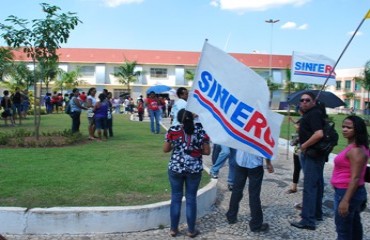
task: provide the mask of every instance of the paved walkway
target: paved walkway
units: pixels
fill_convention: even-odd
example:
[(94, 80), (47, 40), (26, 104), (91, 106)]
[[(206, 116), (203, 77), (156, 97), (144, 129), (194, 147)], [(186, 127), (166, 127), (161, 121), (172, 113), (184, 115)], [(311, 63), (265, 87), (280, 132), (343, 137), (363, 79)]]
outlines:
[[(233, 225), (229, 225), (226, 221), (225, 214), (228, 208), (230, 193), (227, 188), (227, 164), (220, 171), (217, 187), (218, 187), (218, 195), (216, 203), (204, 217), (198, 219), (197, 226), (201, 233), (196, 239), (218, 239), (222, 240), (261, 239), (271, 240), (290, 239), (320, 239), (324, 240), (336, 238), (334, 221), (333, 216), (333, 202), (332, 200), (333, 192), (329, 184), (332, 168), (332, 164), (326, 164), (324, 173), (326, 185), (323, 203), (324, 205), (324, 221), (320, 222), (315, 231), (304, 230), (300, 230), (290, 226), (289, 221), (299, 219), (299, 211), (293, 207), (295, 203), (299, 203), (302, 198), (302, 180), (299, 185), (299, 191), (294, 194), (286, 194), (285, 191), (289, 188), (291, 181), (293, 168), (291, 154), (286, 155), (286, 146), (281, 145), (278, 159), (273, 162), (275, 169), (275, 173), (269, 174), (266, 170), (262, 190), (262, 203), (264, 214), (264, 221), (270, 224), (270, 229), (268, 233), (252, 233), (248, 228), (248, 223), (250, 216), (247, 190), (241, 202), (237, 223)], [(168, 234), (169, 228), (163, 228), (140, 232), (108, 234), (80, 235), (71, 235), (67, 234), (61, 235), (13, 235), (5, 236), (9, 239), (24, 240), (37, 240), (35, 239), (46, 240), (50, 239), (57, 240), (98, 240), (102, 239), (113, 240), (119, 240), (123, 239), (132, 240), (143, 239), (153, 240), (172, 239)], [(362, 215), (365, 235), (364, 240), (370, 240), (370, 212), (369, 208)], [(191, 239), (185, 236), (186, 230), (186, 225), (181, 226), (181, 234), (175, 239)], [(206, 157), (204, 163), (207, 167), (211, 167), (211, 162), (210, 157)], [(367, 189), (370, 194), (370, 185), (367, 183)], [(169, 124), (167, 119), (163, 121), (165, 125)]]

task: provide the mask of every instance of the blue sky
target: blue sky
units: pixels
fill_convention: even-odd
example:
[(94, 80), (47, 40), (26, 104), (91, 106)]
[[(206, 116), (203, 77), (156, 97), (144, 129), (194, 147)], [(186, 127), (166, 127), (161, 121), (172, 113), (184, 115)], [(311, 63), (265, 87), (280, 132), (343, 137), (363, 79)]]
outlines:
[[(63, 12), (76, 12), (83, 23), (73, 31), (69, 40), (63, 47), (94, 48), (142, 49), (155, 50), (201, 51), (205, 38), (213, 45), (228, 52), (239, 53), (250, 53), (254, 52), (270, 54), (272, 41), (272, 53), (291, 55), (293, 51), (322, 54), (336, 60), (344, 48), (355, 30), (370, 7), (370, 0), (46, 0), (42, 1), (34, 0), (2, 0), (2, 6), (0, 10), (0, 20), (3, 24), (8, 15), (14, 15), (28, 20), (44, 17), (39, 4), (43, 2), (59, 6)], [(364, 23), (339, 63), (337, 68), (343, 68), (362, 67), (370, 58), (370, 18)], [(273, 26), (264, 20), (279, 19)], [(5, 44), (0, 40), (0, 46)]]

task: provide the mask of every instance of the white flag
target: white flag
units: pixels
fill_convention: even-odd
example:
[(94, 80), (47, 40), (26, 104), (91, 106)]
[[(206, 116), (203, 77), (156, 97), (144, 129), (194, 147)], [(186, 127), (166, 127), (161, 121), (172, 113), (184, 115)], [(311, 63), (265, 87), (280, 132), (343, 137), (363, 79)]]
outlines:
[(279, 132), (283, 116), (273, 112), (268, 108), (270, 95), (266, 80), (228, 54), (206, 42), (204, 45), (202, 53), (195, 76), (193, 87), (190, 93), (186, 109), (199, 115), (200, 121), (213, 142), (252, 153), (269, 159), (273, 159), (277, 156)]
[(329, 75), (329, 78), (326, 85), (336, 85), (335, 76), (335, 72), (332, 72), (335, 62), (334, 60), (327, 57), (323, 55), (315, 54), (311, 54), (299, 52), (293, 52), (291, 71), (291, 82), (297, 82), (311, 84), (316, 84), (323, 85), (325, 81)]

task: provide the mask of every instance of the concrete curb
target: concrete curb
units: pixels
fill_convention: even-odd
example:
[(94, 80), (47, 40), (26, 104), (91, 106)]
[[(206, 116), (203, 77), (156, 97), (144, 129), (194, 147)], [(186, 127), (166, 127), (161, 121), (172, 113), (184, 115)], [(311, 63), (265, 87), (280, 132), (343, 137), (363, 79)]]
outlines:
[[(69, 207), (35, 208), (29, 209), (18, 207), (0, 207), (0, 232), (4, 234), (64, 234), (62, 233), (75, 234), (109, 233), (142, 231), (152, 229), (169, 226), (170, 222), (169, 211), (170, 213), (170, 200), (158, 203), (139, 206), (119, 207)], [(198, 191), (197, 204), (198, 202), (198, 218), (206, 215), (216, 200), (217, 188), (217, 180), (212, 179), (210, 183)], [(183, 199), (181, 223), (185, 222), (185, 199)], [(209, 172), (208, 168), (204, 169)]]
[[(148, 230), (170, 225), (169, 211), (170, 207), (170, 201), (163, 202), (139, 206), (121, 207), (67, 207), (37, 208), (29, 209), (17, 207), (6, 207), (0, 208), (0, 232), (6, 234), (64, 234), (62, 233), (77, 234), (106, 233), (128, 232)], [(217, 191), (216, 185), (217, 181), (213, 180), (198, 192), (198, 217), (202, 217), (209, 211), (211, 206), (215, 203)], [(185, 222), (185, 212), (183, 211), (181, 222)], [(185, 203), (183, 199), (183, 210), (185, 209)]]

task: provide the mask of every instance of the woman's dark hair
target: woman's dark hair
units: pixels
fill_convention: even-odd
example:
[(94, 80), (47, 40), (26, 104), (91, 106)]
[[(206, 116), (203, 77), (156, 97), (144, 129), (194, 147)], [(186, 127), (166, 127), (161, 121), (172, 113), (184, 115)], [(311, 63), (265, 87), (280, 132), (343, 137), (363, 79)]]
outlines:
[(106, 94), (102, 93), (100, 93), (98, 97), (101, 102), (105, 100), (106, 98)]
[(369, 142), (367, 129), (365, 121), (361, 118), (357, 116), (353, 115), (346, 117), (343, 121), (347, 119), (353, 122), (354, 129), (354, 133), (355, 143), (357, 146), (365, 146), (368, 150), (369, 146)]
[(74, 93), (80, 90), (77, 88), (75, 88), (71, 91)]
[(189, 135), (194, 133), (194, 126), (193, 115), (191, 112), (184, 110), (186, 109), (182, 109), (178, 111), (177, 119), (178, 121), (183, 124), (184, 130), (186, 134), (190, 134)]
[(93, 87), (89, 89), (87, 94), (88, 96), (91, 95), (91, 92), (97, 89), (94, 87)]

